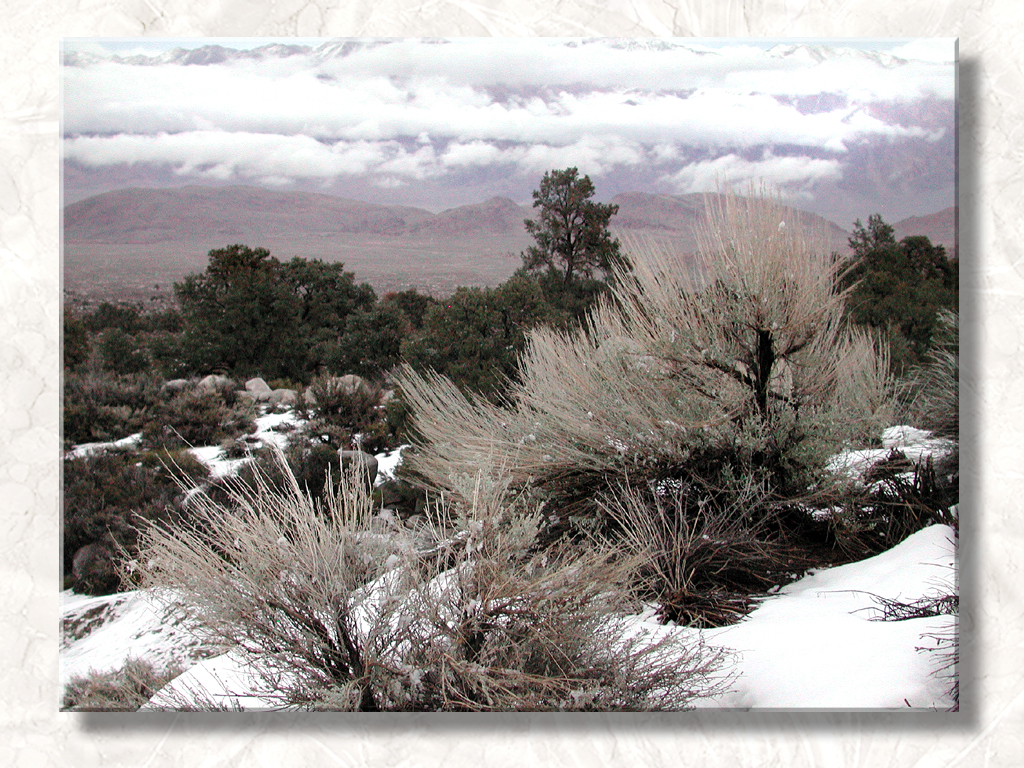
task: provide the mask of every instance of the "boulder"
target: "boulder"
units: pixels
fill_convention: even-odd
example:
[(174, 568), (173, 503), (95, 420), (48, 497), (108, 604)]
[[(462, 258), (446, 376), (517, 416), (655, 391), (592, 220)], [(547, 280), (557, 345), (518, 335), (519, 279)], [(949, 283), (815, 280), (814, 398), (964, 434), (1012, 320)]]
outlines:
[(120, 584), (120, 578), (116, 568), (111, 547), (99, 542), (94, 542), (78, 549), (73, 556), (72, 574), (76, 591), (87, 594), (108, 594), (117, 590)]
[(161, 393), (172, 395), (177, 394), (189, 388), (193, 383), (187, 379), (173, 379), (165, 382), (161, 387)]
[(378, 462), (375, 456), (363, 451), (342, 449), (338, 452), (340, 457), (343, 470), (348, 470), (353, 467), (361, 470), (368, 483), (368, 487), (372, 488), (375, 482), (378, 472)]
[(255, 377), (245, 382), (245, 389), (253, 398), (256, 402), (264, 402), (270, 399), (272, 391), (266, 381), (260, 377)]
[(272, 391), (267, 401), (272, 405), (294, 406), (298, 401), (298, 396), (296, 390), (284, 388), (280, 388)]
[(234, 383), (231, 379), (220, 375), (212, 374), (201, 379), (197, 386), (200, 390), (215, 391), (223, 393), (229, 392), (234, 389)]
[(339, 388), (347, 395), (364, 394), (369, 394), (372, 390), (370, 386), (366, 380), (360, 376), (353, 374), (348, 374), (337, 378), (335, 381)]

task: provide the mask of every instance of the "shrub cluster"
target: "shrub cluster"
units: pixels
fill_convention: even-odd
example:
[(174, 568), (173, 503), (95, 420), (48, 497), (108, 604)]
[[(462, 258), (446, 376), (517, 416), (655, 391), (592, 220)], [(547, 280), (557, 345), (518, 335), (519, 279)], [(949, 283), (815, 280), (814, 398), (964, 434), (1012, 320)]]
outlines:
[(70, 583), (81, 593), (104, 594), (115, 592), (123, 586), (116, 563), (121, 553), (135, 554), (138, 527), (143, 521), (172, 520), (179, 518), (185, 493), (181, 487), (181, 481), (204, 482), (208, 475), (205, 466), (186, 451), (151, 450), (140, 453), (105, 451), (88, 456), (65, 459), (63, 465), (63, 512), (62, 541), (64, 574), (71, 574), (74, 555), (85, 545), (99, 544), (108, 564), (93, 571), (84, 583)]
[(260, 680), (258, 694), (281, 707), (368, 711), (646, 710), (683, 708), (696, 696), (718, 689), (721, 654), (673, 634), (656, 641), (631, 635), (624, 625), (624, 609), (633, 610), (628, 581), (633, 559), (605, 546), (535, 549), (540, 515), (483, 477), (477, 477), (471, 506), (437, 508), (434, 525), (418, 536), (378, 517), (371, 498), (353, 476), (347, 478), (323, 515), (280, 459), (288, 486), (282, 494), (260, 474), (255, 487), (236, 483), (226, 504), (198, 492), (193, 522), (185, 527), (149, 526), (143, 544), (145, 584), (172, 587), (183, 599), (178, 608), (193, 614), (214, 637), (237, 649)]
[[(865, 541), (856, 548), (852, 528), (826, 530), (807, 511), (817, 505), (835, 506), (837, 497), (858, 511), (869, 506), (862, 493), (828, 480), (825, 461), (842, 448), (866, 444), (891, 423), (897, 398), (883, 345), (844, 322), (844, 293), (836, 288), (840, 266), (798, 221), (787, 221), (776, 199), (724, 196), (711, 203), (696, 264), (650, 248), (636, 248), (614, 275), (613, 286), (580, 332), (534, 329), (521, 363), (521, 378), (504, 406), (467, 394), (445, 377), (404, 368), (398, 378), (413, 408), (415, 427), (423, 438), (410, 464), (428, 485), (457, 494), (460, 479), (487, 465), (510, 477), (517, 486), (545, 503), (549, 516), (548, 542), (586, 530), (603, 530), (654, 558), (637, 582), (660, 601), (663, 616), (698, 623), (719, 623), (744, 610), (743, 596), (781, 582), (816, 562), (867, 555)], [(902, 517), (900, 536), (917, 530)], [(919, 527), (934, 519), (921, 513), (912, 523)], [(890, 546), (899, 540), (894, 532), (883, 537)], [(845, 535), (847, 551), (834, 546)]]

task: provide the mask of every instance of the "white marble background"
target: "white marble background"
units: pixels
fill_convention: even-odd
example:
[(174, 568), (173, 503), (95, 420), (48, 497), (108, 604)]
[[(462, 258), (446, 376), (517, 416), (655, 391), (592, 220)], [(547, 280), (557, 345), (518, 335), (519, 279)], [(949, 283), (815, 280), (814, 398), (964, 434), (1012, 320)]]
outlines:
[[(358, 766), (444, 765), (448, 768), (546, 765), (591, 766), (915, 766), (1024, 766), (1024, 600), (1021, 595), (1024, 480), (1018, 443), (1024, 419), (1021, 319), (1024, 315), (1024, 229), (1021, 225), (1024, 64), (1024, 3), (1004, 0), (313, 0), (0, 0), (0, 537), (0, 764), (14, 766)], [(958, 714), (695, 713), (664, 716), (260, 716), (60, 714), (57, 710), (59, 448), (58, 43), (61, 36), (137, 36), (143, 35), (467, 36), (955, 36), (960, 38), (960, 195), (964, 354), (963, 632), (962, 712)]]

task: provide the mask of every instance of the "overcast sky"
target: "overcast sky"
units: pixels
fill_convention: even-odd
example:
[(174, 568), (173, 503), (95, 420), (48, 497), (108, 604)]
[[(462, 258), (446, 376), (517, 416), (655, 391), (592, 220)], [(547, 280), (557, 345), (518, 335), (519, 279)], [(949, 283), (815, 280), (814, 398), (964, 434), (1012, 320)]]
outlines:
[(139, 39), (64, 41), (63, 93), (65, 203), (115, 187), (229, 183), (325, 192), (377, 202), (415, 205), (435, 210), (503, 195), (527, 203), (545, 170), (575, 166), (592, 177), (602, 200), (624, 191), (687, 193), (754, 181), (776, 186), (789, 200), (849, 228), (853, 218), (879, 211), (892, 221), (954, 205), (955, 91), (955, 41), (951, 39), (821, 41), (648, 39), (644, 40), (486, 39), (349, 41), (207, 39), (191, 40)]

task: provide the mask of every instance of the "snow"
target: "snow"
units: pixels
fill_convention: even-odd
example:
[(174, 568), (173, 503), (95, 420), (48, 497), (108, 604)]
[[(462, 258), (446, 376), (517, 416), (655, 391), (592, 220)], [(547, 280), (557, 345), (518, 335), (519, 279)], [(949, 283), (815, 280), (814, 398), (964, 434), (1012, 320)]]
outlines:
[(60, 681), (62, 689), (73, 678), (87, 675), (91, 672), (108, 672), (122, 668), (129, 658), (142, 658), (151, 662), (159, 669), (165, 669), (175, 663), (186, 667), (215, 652), (195, 636), (194, 630), (179, 619), (165, 615), (163, 604), (155, 595), (140, 590), (99, 597), (81, 596), (68, 590), (61, 594), (61, 616), (62, 636), (60, 658)]
[(844, 474), (852, 479), (856, 479), (863, 475), (872, 465), (887, 458), (892, 450), (899, 450), (911, 461), (916, 463), (930, 456), (937, 459), (951, 451), (955, 446), (950, 440), (931, 437), (933, 433), (903, 425), (886, 428), (882, 436), (882, 448), (853, 450), (844, 451), (831, 458), (827, 464), (827, 469), (836, 474)]
[[(935, 647), (934, 635), (955, 630), (955, 615), (882, 622), (875, 597), (911, 602), (922, 597), (956, 593), (956, 532), (940, 524), (920, 530), (889, 551), (863, 561), (811, 573), (763, 598), (748, 616), (733, 626), (702, 630), (658, 623), (653, 609), (629, 618), (629, 633), (656, 638), (675, 633), (727, 651), (731, 664), (723, 671), (733, 677), (728, 691), (696, 702), (700, 708), (851, 709), (948, 709), (953, 703), (947, 694), (948, 680), (936, 674), (943, 656), (925, 649)], [(61, 594), (62, 630), (61, 685), (77, 675), (119, 669), (129, 657), (145, 658), (161, 669), (177, 662), (188, 669), (153, 699), (148, 708), (174, 707), (180, 701), (210, 701), (229, 709), (256, 710), (278, 708), (269, 692), (261, 691), (251, 663), (236, 651), (206, 646), (192, 628), (164, 614), (158, 597), (142, 590), (103, 597), (85, 597), (69, 591)], [(897, 447), (912, 460), (949, 451), (951, 443), (902, 425), (885, 430), (882, 449), (848, 451), (833, 460), (832, 469), (855, 477)], [(262, 442), (284, 446), (288, 435), (275, 428), (300, 422), (290, 413), (260, 415), (254, 435)], [(224, 460), (218, 447), (199, 447), (192, 451), (218, 475), (230, 472), (246, 459)], [(407, 445), (378, 456), (378, 484), (393, 476)], [(78, 446), (68, 455), (85, 455), (105, 448), (137, 444), (138, 434), (117, 442)]]
[(376, 457), (378, 464), (378, 475), (375, 482), (376, 487), (388, 481), (395, 479), (398, 466), (401, 464), (403, 451), (412, 446), (405, 444), (389, 452), (377, 454)]
[(926, 636), (946, 630), (956, 617), (946, 616), (890, 622), (872, 620), (880, 615), (872, 595), (905, 601), (954, 590), (955, 560), (955, 533), (946, 526), (932, 526), (919, 531), (894, 548), (868, 560), (819, 571), (785, 587), (763, 601), (745, 620), (735, 626), (703, 631), (707, 642), (739, 652), (739, 678), (730, 694), (700, 704), (709, 706), (806, 709), (948, 708), (952, 703), (945, 694), (946, 683), (932, 674), (938, 663), (936, 654), (917, 650), (929, 643)]
[[(651, 610), (632, 618), (632, 631), (657, 638), (667, 633), (677, 633), (732, 652), (734, 680), (728, 693), (695, 702), (699, 708), (863, 709), (947, 709), (952, 703), (946, 693), (946, 681), (935, 674), (940, 661), (938, 654), (919, 649), (935, 644), (927, 637), (950, 628), (956, 617), (946, 616), (898, 621), (881, 621), (873, 595), (907, 601), (953, 589), (956, 547), (954, 531), (946, 526), (933, 526), (917, 532), (896, 547), (868, 560), (815, 572), (769, 596), (738, 625), (705, 630), (658, 624)], [(63, 616), (79, 615), (90, 606), (109, 605), (111, 613), (105, 624), (67, 647), (62, 654), (62, 680), (91, 668), (102, 670), (117, 668), (130, 653), (158, 662), (182, 656), (183, 632), (166, 628), (151, 598), (141, 592), (66, 602)], [(267, 710), (278, 705), (265, 691), (262, 697), (251, 666), (238, 653), (230, 652), (196, 663), (151, 702), (154, 708), (170, 706), (180, 697), (205, 698), (230, 709)]]
[(141, 443), (142, 437), (142, 433), (140, 432), (115, 441), (87, 443), (81, 444), (75, 446), (65, 454), (65, 458), (83, 458), (107, 450), (128, 450), (136, 448)]

